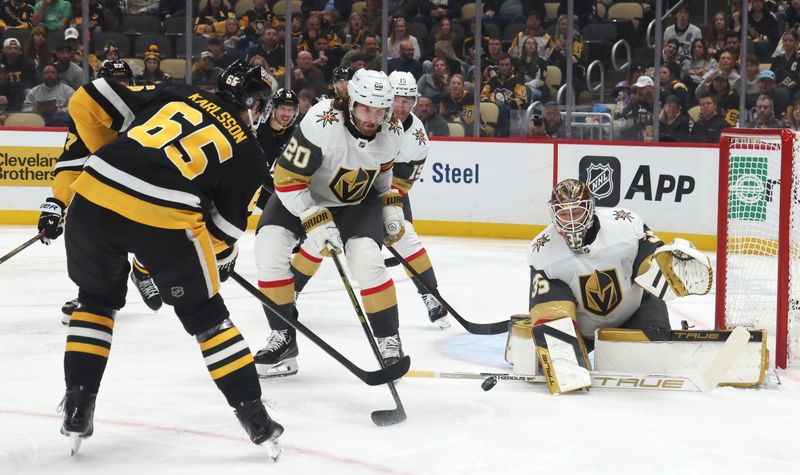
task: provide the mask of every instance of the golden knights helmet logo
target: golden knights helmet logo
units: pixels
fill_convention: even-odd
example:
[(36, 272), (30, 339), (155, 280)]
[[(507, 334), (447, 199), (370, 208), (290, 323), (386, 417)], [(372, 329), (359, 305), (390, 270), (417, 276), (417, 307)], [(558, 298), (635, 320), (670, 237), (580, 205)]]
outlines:
[(372, 184), (377, 174), (377, 170), (351, 169), (340, 167), (330, 182), (329, 186), (334, 195), (343, 203), (357, 203), (364, 199)]
[(619, 304), (622, 300), (622, 293), (616, 269), (612, 268), (603, 270), (596, 270), (592, 273), (578, 276), (583, 306), (587, 310), (594, 314), (601, 316), (609, 315)]

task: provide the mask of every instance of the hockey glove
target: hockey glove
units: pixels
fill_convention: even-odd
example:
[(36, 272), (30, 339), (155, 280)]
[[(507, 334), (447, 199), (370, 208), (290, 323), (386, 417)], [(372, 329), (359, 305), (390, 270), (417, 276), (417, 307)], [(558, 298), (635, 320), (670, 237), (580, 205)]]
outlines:
[(41, 204), (40, 209), (40, 215), (37, 229), (45, 234), (41, 239), (42, 243), (49, 245), (51, 240), (58, 238), (63, 232), (64, 204), (60, 201), (51, 197)]
[(692, 243), (682, 238), (676, 238), (671, 244), (659, 247), (652, 256), (653, 262), (648, 270), (634, 279), (637, 284), (652, 294), (666, 301), (689, 295), (705, 295), (710, 291), (713, 281), (713, 273), (710, 260), (706, 255), (696, 249)]
[(234, 268), (236, 259), (238, 256), (238, 244), (234, 242), (234, 245), (216, 255), (219, 278), (221, 282), (225, 282), (230, 276)]
[(343, 247), (341, 236), (337, 227), (333, 221), (331, 212), (327, 208), (315, 206), (300, 215), (301, 224), (306, 234), (306, 242), (316, 248), (320, 255), (327, 256), (332, 251), (339, 255)]
[(396, 190), (391, 190), (381, 194), (381, 198), (383, 206), (383, 217), (385, 233), (384, 240), (385, 245), (390, 246), (394, 244), (400, 240), (404, 233), (404, 220), (402, 196)]

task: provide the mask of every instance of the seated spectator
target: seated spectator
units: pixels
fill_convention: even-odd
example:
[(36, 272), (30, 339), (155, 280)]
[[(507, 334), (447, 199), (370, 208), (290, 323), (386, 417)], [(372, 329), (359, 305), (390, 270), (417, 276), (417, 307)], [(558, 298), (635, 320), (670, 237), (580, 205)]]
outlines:
[(789, 103), (790, 98), (785, 88), (780, 88), (776, 87), (775, 75), (773, 71), (769, 70), (764, 70), (758, 77), (758, 88), (759, 96), (766, 96), (773, 100), (774, 114), (779, 118), (783, 117)]
[(550, 90), (545, 81), (547, 74), (547, 65), (538, 55), (538, 48), (535, 42), (528, 38), (523, 45), (523, 53), (519, 61), (519, 65), (518, 70), (531, 94), (531, 101), (541, 100), (546, 101), (550, 95)]
[(577, 17), (576, 26), (584, 27), (595, 14), (595, 0), (560, 0), (557, 12), (558, 16), (566, 15), (568, 11), (568, 3), (573, 3), (574, 16)]
[(785, 13), (785, 28), (792, 30), (797, 30), (800, 26), (800, 1), (796, 0), (792, 0), (786, 8)]
[(689, 92), (688, 88), (678, 79), (680, 68), (675, 62), (660, 66), (660, 87), (661, 89), (659, 99), (662, 104), (668, 95), (676, 95), (680, 102), (681, 109), (683, 110), (687, 108)]
[(683, 142), (689, 140), (690, 120), (687, 114), (684, 113), (682, 108), (681, 99), (675, 95), (670, 95), (665, 98), (664, 104), (659, 117), (659, 141), (664, 142)]
[(366, 67), (366, 60), (364, 55), (359, 53), (351, 56), (349, 65), (346, 67), (353, 71), (358, 71), (356, 70), (362, 69)]
[[(738, 68), (738, 66), (741, 62), (741, 43), (740, 34), (737, 32), (730, 31), (727, 36), (725, 50), (720, 51), (717, 58), (719, 60), (723, 51), (727, 51), (732, 55), (734, 63), (734, 68)], [(748, 42), (748, 51), (755, 51), (752, 42)]]
[(503, 108), (524, 109), (529, 101), (527, 89), (521, 78), (515, 74), (512, 64), (512, 60), (509, 55), (505, 55), (500, 58), (496, 74), (489, 73), (490, 77), (489, 81), (484, 86), (481, 92), (481, 100), (494, 102), (501, 107), (501, 114)]
[(756, 102), (755, 117), (746, 126), (750, 128), (783, 128), (783, 123), (775, 117), (772, 98), (766, 95), (760, 95)]
[(224, 24), (228, 18), (230, 13), (228, 7), (220, 0), (208, 0), (203, 8), (197, 14), (195, 18), (195, 33), (207, 36), (213, 33), (217, 33), (221, 34), (225, 28)]
[(206, 49), (212, 54), (212, 58), (214, 62), (214, 66), (223, 70), (225, 69), (234, 62), (241, 58), (240, 53), (238, 52), (229, 52), (222, 41), (213, 37), (207, 41)]
[(559, 105), (555, 102), (551, 102), (545, 103), (542, 115), (544, 120), (545, 127), (548, 137), (555, 138), (564, 138), (566, 135), (565, 128), (565, 124), (563, 121)]
[(461, 123), (464, 127), (466, 131), (474, 122), (475, 115), (474, 102), (474, 95), (469, 92), (465, 86), (463, 75), (455, 74), (450, 77), (448, 92), (444, 95), (439, 107), (439, 115), (448, 122), (457, 123)]
[(399, 57), (401, 43), (407, 41), (411, 43), (414, 49), (413, 58), (416, 60), (420, 58), (421, 54), (421, 50), (417, 38), (409, 34), (406, 28), (406, 20), (402, 17), (392, 17), (390, 34), (387, 39), (387, 53), (389, 58), (395, 58)]
[(461, 16), (461, 9), (463, 4), (463, 0), (420, 0), (419, 5), (420, 14), (429, 27), (434, 23), (438, 22), (443, 18), (448, 18), (452, 20), (458, 20)]
[[(70, 49), (71, 53), (71, 61), (77, 65), (82, 67), (83, 55), (83, 46), (80, 40), (80, 35), (77, 29), (73, 27), (66, 29), (64, 33), (64, 40), (66, 44)], [(88, 55), (88, 64), (90, 67), (90, 76), (92, 76), (91, 72), (99, 69), (99, 63), (96, 54), (90, 52)], [(74, 85), (73, 89), (78, 89)]]
[(340, 63), (341, 66), (350, 66), (352, 56), (359, 53), (364, 59), (366, 69), (375, 70), (381, 70), (381, 56), (378, 39), (375, 34), (371, 33), (364, 34), (363, 49), (352, 49), (345, 54)]
[(432, 72), (428, 73), (422, 75), (417, 82), (418, 86), (418, 91), (421, 96), (428, 97), (438, 103), (442, 98), (449, 85), (450, 72), (445, 61), (439, 58), (434, 58), (433, 63)]
[(409, 41), (405, 41), (399, 44), (399, 57), (390, 59), (387, 65), (389, 75), (392, 71), (402, 71), (411, 73), (416, 78), (422, 77), (422, 67), (418, 60), (414, 59), (414, 49), (413, 44)]
[(728, 28), (728, 13), (721, 11), (719, 11), (714, 14), (711, 25), (709, 26), (703, 39), (706, 45), (708, 55), (716, 59), (720, 51), (725, 48), (727, 40)]
[(689, 139), (693, 142), (706, 143), (719, 143), (720, 135), (722, 130), (729, 126), (724, 117), (717, 111), (717, 98), (713, 93), (705, 92), (699, 97), (700, 117), (693, 125)]
[(0, 20), (4, 28), (21, 29), (32, 28), (33, 7), (29, 3), (24, 0), (9, 0), (4, 3), (0, 12)]
[(680, 45), (676, 39), (670, 39), (672, 40), (665, 41), (662, 50), (662, 64), (676, 63), (676, 64), (680, 65), (683, 59), (680, 53)]
[(748, 53), (747, 58), (747, 65), (744, 78), (746, 82), (745, 89), (746, 92), (745, 107), (749, 109), (755, 106), (755, 102), (759, 95), (761, 94), (759, 89), (760, 69), (757, 56), (753, 53)]
[(267, 24), (260, 38), (260, 42), (251, 46), (246, 53), (248, 57), (255, 54), (262, 56), (268, 63), (268, 72), (279, 81), (283, 78), (285, 71), (284, 63), (285, 59), (285, 52), (284, 48), (279, 42), (278, 37), (278, 33), (275, 27)]
[(367, 33), (367, 29), (364, 26), (364, 18), (362, 13), (353, 11), (348, 19), (347, 26), (343, 29), (344, 39), (343, 43), (341, 46), (342, 50), (348, 51), (353, 48), (357, 49), (363, 47), (363, 36)]
[(159, 15), (159, 0), (127, 0), (123, 2), (119, 2), (121, 7), (121, 13), (129, 15), (151, 15), (155, 16)]
[(418, 13), (418, 0), (388, 0), (388, 18), (397, 17), (412, 18)]
[[(296, 46), (296, 51), (310, 51), (316, 38), (325, 36), (322, 30), (322, 20), (320, 15), (312, 15), (306, 20), (304, 32), (300, 41)], [(278, 30), (279, 34), (282, 30)]]
[(74, 92), (72, 88), (61, 82), (58, 77), (58, 71), (54, 64), (43, 65), (42, 72), (43, 83), (35, 87), (28, 92), (24, 101), (22, 109), (23, 112), (32, 112), (40, 114), (44, 118), (46, 126), (68, 126), (69, 118), (67, 111), (67, 106), (70, 98)]
[(296, 120), (298, 124), (302, 121), (302, 118), (306, 115), (308, 111), (316, 102), (316, 97), (313, 91), (309, 89), (301, 89), (298, 95), (299, 106), (298, 111), (298, 116)]
[(452, 28), (452, 24), (449, 18), (443, 16), (439, 21), (436, 27), (434, 27), (436, 30), (435, 34), (429, 36), (429, 51), (431, 45), (435, 45), (436, 42), (441, 41), (447, 41), (454, 45), (456, 42), (456, 35)]
[(786, 120), (784, 121), (787, 127), (794, 131), (800, 131), (800, 99), (794, 100), (791, 110), (791, 112), (787, 114)]
[[(573, 41), (571, 50), (571, 59), (573, 66), (573, 86), (576, 91), (581, 91), (586, 89), (585, 73), (586, 50), (582, 35), (577, 29), (577, 24), (573, 34)], [(562, 73), (562, 78), (566, 78), (566, 61), (567, 56), (570, 52), (567, 46), (568, 21), (566, 15), (561, 15), (558, 19), (554, 47), (553, 51), (549, 59), (550, 63), (559, 67)]]
[(525, 21), (531, 10), (537, 11), (541, 18), (546, 18), (546, 9), (543, 2), (539, 1), (497, 0), (485, 0), (483, 3), (483, 16), (482, 21), (497, 24), (501, 30), (511, 23), (521, 23)]
[(49, 64), (53, 62), (53, 56), (46, 42), (46, 30), (41, 26), (36, 26), (31, 31), (25, 47), (25, 60), (35, 68), (39, 68), (45, 64)]
[(55, 65), (58, 71), (58, 75), (60, 80), (75, 90), (83, 84), (83, 69), (77, 65), (72, 61), (73, 57), (73, 53), (68, 44), (64, 43), (57, 48), (56, 53), (56, 61)]
[(38, 25), (42, 24), (44, 28), (50, 31), (61, 29), (65, 29), (68, 25), (71, 12), (71, 4), (66, 0), (38, 0), (35, 5), (34, 9), (34, 13), (31, 19), (32, 25)]
[(483, 83), (489, 80), (487, 69), (490, 66), (497, 66), (500, 56), (504, 54), (502, 48), (502, 43), (500, 38), (495, 37), (491, 37), (488, 44), (488, 50), (484, 52), (481, 66), (482, 70), (481, 75)]
[(773, 13), (765, 10), (764, 5), (764, 0), (751, 0), (749, 3), (750, 10), (748, 28), (748, 36), (755, 44), (755, 51), (761, 62), (768, 61), (777, 44), (780, 37), (777, 20)]
[(250, 55), (248, 60), (248, 64), (253, 65), (261, 66), (263, 68), (268, 71), (269, 69), (269, 65), (263, 56), (257, 55), (259, 54), (255, 54), (251, 56)]
[(631, 87), (631, 102), (625, 109), (617, 113), (614, 128), (620, 139), (633, 141), (652, 140), (653, 112), (653, 105), (655, 98), (655, 89), (653, 80), (650, 76), (642, 75), (637, 80)]
[[(681, 80), (690, 91), (695, 91), (701, 82), (704, 75), (717, 68), (717, 62), (709, 53), (705, 47), (702, 39), (696, 39), (692, 42), (690, 50), (691, 54), (689, 58), (683, 60), (681, 72)], [(693, 103), (697, 101), (689, 99)]]
[(12, 82), (10, 73), (8, 67), (4, 64), (0, 63), (0, 114), (6, 114), (12, 112), (17, 112), (21, 110), (25, 95), (19, 82)]
[(365, 9), (361, 12), (364, 26), (367, 31), (374, 34), (379, 34), (381, 31), (383, 19), (381, 0), (366, 0), (366, 4)]
[(709, 88), (714, 78), (724, 78), (728, 81), (730, 89), (738, 89), (740, 75), (733, 69), (734, 61), (733, 57), (730, 52), (724, 51), (720, 56), (717, 69), (711, 71), (704, 75), (700, 84), (695, 92), (697, 98)]
[(452, 43), (447, 41), (439, 41), (435, 43), (433, 57), (443, 59), (447, 63), (449, 71), (453, 74), (463, 74), (464, 71), (463, 64), (455, 54)]
[(144, 64), (144, 68), (143, 73), (136, 77), (136, 85), (148, 85), (159, 84), (163, 82), (171, 83), (171, 78), (167, 74), (160, 70), (160, 64), (161, 60), (159, 51), (157, 45), (153, 44), (148, 49), (143, 56)]
[(682, 3), (674, 12), (676, 22), (665, 29), (663, 37), (663, 41), (667, 41), (672, 39), (676, 39), (680, 46), (679, 51), (680, 57), (686, 57), (690, 55), (691, 47), (694, 40), (698, 39), (702, 39), (702, 32), (698, 27), (690, 23), (689, 18), (689, 8), (687, 3)]
[(314, 41), (314, 47), (310, 52), (313, 59), (312, 64), (321, 71), (326, 82), (330, 82), (334, 70), (341, 62), (340, 48), (330, 49), (327, 37), (321, 36)]
[[(89, 29), (90, 33), (99, 33), (106, 27), (104, 14), (105, 8), (101, 0), (90, 0), (89, 11)], [(80, 26), (82, 23), (82, 7), (80, 12), (74, 12), (73, 19), (74, 26)], [(76, 7), (80, 7), (80, 5), (73, 5)]]
[(303, 89), (311, 89), (316, 97), (323, 95), (327, 89), (327, 82), (322, 72), (313, 63), (313, 59), (311, 53), (307, 51), (300, 51), (297, 55), (295, 67), (292, 72), (293, 77), (292, 86), (293, 90), (298, 94)]
[(202, 51), (199, 60), (195, 65), (192, 75), (192, 84), (207, 90), (214, 90), (217, 86), (217, 82), (222, 71), (220, 68), (215, 66), (214, 55), (209, 51)]
[[(724, 118), (728, 122), (730, 126), (735, 126), (738, 120), (739, 114), (739, 96), (737, 91), (730, 86), (729, 77), (723, 70), (718, 70), (713, 73), (707, 86), (699, 95), (700, 96), (706, 92), (714, 94), (717, 100), (715, 102), (717, 107), (722, 110)], [(729, 53), (724, 53), (721, 58), (726, 55)]]
[(254, 25), (259, 22), (277, 27), (281, 21), (272, 11), (266, 0), (253, 0), (253, 7), (245, 12), (240, 19), (240, 24), (242, 28), (254, 28), (250, 25)]
[(513, 40), (508, 52), (512, 58), (519, 58), (522, 53), (523, 40), (530, 37), (536, 41), (539, 51), (539, 56), (543, 59), (548, 61), (555, 46), (555, 41), (542, 27), (542, 17), (540, 12), (533, 10), (529, 12), (526, 22), (526, 29), (518, 33)]
[[(461, 58), (467, 66), (467, 75), (471, 75), (471, 69), (475, 62), (474, 54), (475, 52), (475, 28), (476, 30), (475, 22), (470, 22), (469, 24), (470, 32), (464, 39), (462, 43)], [(485, 34), (485, 30), (483, 30), (483, 34), (481, 40), (481, 51), (483, 56), (482, 61), (484, 61), (489, 47), (490, 36)]]
[(24, 59), (19, 41), (15, 38), (8, 38), (3, 41), (2, 58), (2, 62), (7, 68), (12, 83), (19, 84), (23, 91), (31, 88), (38, 83), (34, 67)]
[(244, 28), (242, 28), (237, 20), (232, 18), (227, 18), (225, 25), (225, 30), (221, 38), (224, 46), (232, 50), (245, 50), (249, 45), (249, 40)]
[(774, 72), (775, 78), (780, 88), (785, 89), (787, 96), (792, 97), (800, 90), (800, 54), (798, 54), (798, 33), (794, 30), (787, 30), (782, 37), (783, 48), (784, 53), (772, 59), (770, 70)]
[(424, 96), (420, 96), (418, 99), (417, 105), (414, 112), (422, 122), (429, 136), (449, 136), (449, 128), (445, 120), (437, 114), (432, 100), (428, 97)]

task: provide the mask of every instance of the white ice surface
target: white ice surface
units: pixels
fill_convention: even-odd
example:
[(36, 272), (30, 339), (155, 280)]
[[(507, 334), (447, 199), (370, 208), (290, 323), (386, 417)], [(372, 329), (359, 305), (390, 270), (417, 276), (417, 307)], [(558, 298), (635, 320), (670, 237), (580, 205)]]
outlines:
[[(133, 288), (129, 288), (129, 304), (118, 315), (111, 356), (97, 403), (94, 436), (83, 443), (79, 457), (69, 458), (69, 440), (58, 433), (62, 417), (55, 412), (64, 390), (62, 365), (65, 329), (60, 322), (60, 305), (77, 294), (66, 273), (62, 238), (49, 247), (37, 243), (0, 267), (0, 474), (255, 474), (382, 474), (651, 473), (746, 474), (800, 473), (800, 454), (797, 435), (800, 424), (800, 370), (782, 372), (782, 385), (756, 390), (722, 388), (707, 394), (684, 393), (662, 394), (594, 390), (588, 393), (551, 397), (544, 386), (502, 380), (491, 392), (483, 392), (477, 380), (404, 379), (397, 385), (409, 419), (400, 425), (379, 428), (370, 421), (370, 411), (395, 407), (386, 387), (367, 387), (305, 338), (300, 337), (299, 375), (261, 382), (270, 414), (287, 428), (281, 440), (284, 452), (276, 466), (267, 462), (264, 451), (251, 444), (209, 377), (194, 339), (186, 335), (170, 308), (150, 313)], [(438, 276), (441, 294), (468, 320), (490, 323), (527, 310), (528, 277), (525, 256), (527, 242), (429, 237), (424, 239)], [(397, 284), (403, 345), (415, 369), (447, 371), (508, 371), (502, 355), (506, 336), (471, 336), (456, 323), (445, 331), (429, 325), (424, 307), (407, 276), (396, 267), (391, 271)], [(302, 321), (360, 366), (371, 371), (378, 368), (332, 263), (326, 262), (300, 298), (299, 309)], [(254, 352), (263, 346), (267, 329), (261, 305), (230, 280), (221, 290), (232, 315)], [(684, 318), (702, 328), (712, 328), (713, 296), (686, 299), (670, 306), (674, 325)], [(0, 227), (0, 255), (34, 235), (33, 227)], [(252, 232), (243, 237), (237, 271), (255, 282)]]

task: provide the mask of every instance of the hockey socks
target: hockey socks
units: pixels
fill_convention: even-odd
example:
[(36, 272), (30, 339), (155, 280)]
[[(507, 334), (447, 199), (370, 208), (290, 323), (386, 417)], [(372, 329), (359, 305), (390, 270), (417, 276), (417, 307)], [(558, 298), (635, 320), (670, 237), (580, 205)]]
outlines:
[(225, 319), (222, 323), (196, 336), (205, 362), (208, 370), (215, 383), (232, 407), (243, 401), (251, 401), (259, 398), (261, 394), (252, 354), (238, 329), (229, 319)]
[(99, 387), (109, 356), (112, 340), (115, 310), (92, 307), (80, 306), (71, 316), (66, 344), (64, 360), (66, 387), (79, 386), (87, 387), (89, 391), (96, 392)]

